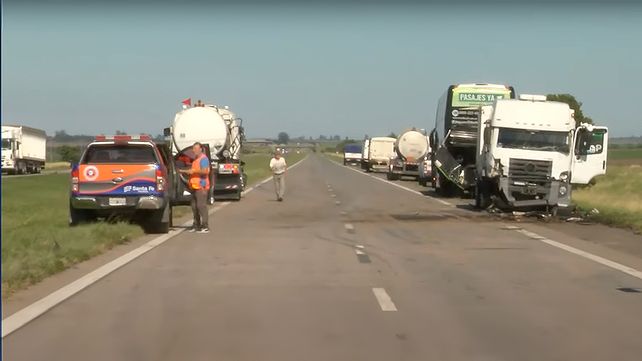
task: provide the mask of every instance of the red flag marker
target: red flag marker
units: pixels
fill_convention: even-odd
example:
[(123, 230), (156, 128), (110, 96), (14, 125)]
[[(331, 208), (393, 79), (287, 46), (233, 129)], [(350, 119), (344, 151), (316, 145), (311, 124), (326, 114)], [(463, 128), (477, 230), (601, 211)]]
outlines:
[(184, 105), (187, 106), (191, 106), (191, 98), (188, 98), (182, 101), (183, 106)]

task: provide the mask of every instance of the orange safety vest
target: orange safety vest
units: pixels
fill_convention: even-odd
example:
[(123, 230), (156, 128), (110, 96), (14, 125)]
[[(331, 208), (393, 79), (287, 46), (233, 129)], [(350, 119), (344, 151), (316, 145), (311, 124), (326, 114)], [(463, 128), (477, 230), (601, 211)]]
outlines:
[(189, 180), (190, 188), (194, 190), (198, 190), (202, 189), (209, 190), (210, 186), (209, 174), (210, 170), (210, 163), (207, 157), (202, 153), (198, 158), (193, 161), (191, 165), (191, 169), (196, 172), (200, 172), (203, 170), (207, 170), (207, 174), (191, 174)]

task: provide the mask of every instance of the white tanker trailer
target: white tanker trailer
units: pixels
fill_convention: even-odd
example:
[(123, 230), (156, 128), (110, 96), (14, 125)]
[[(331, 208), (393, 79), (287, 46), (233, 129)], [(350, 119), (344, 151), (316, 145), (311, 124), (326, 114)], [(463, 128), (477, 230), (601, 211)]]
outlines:
[(393, 180), (398, 179), (402, 176), (409, 176), (417, 178), (419, 174), (418, 170), (420, 161), (422, 162), (429, 149), (428, 139), (424, 133), (414, 128), (403, 132), (398, 136), (394, 146), (396, 156), (390, 160), (387, 176), (388, 180)]
[[(171, 126), (164, 129), (164, 134), (170, 145), (177, 169), (189, 168), (194, 157), (190, 147), (196, 142), (200, 142), (205, 147), (205, 153), (211, 161), (210, 195), (209, 200), (230, 199), (239, 200), (247, 180), (244, 171), (244, 164), (241, 160), (241, 151), (244, 134), (242, 119), (238, 118), (229, 108), (203, 104), (199, 101), (197, 105), (192, 107), (188, 106), (176, 114)], [(187, 190), (187, 178), (181, 174), (182, 181), (179, 185), (178, 198), (176, 204), (184, 204), (189, 202), (191, 196)]]

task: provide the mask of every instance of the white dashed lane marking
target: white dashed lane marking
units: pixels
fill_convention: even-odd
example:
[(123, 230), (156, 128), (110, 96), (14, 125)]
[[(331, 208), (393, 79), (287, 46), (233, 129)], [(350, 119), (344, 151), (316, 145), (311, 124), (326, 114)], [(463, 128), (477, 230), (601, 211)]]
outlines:
[(371, 288), (380, 306), (382, 311), (389, 311), (396, 312), (397, 309), (393, 301), (384, 288)]

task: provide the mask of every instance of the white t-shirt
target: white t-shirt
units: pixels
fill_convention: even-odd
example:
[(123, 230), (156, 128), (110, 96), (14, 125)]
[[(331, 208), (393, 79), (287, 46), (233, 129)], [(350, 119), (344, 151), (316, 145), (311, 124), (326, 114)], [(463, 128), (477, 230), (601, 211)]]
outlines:
[(285, 160), (282, 156), (280, 159), (272, 158), (270, 161), (270, 168), (274, 174), (282, 174), (286, 171), (287, 165)]

